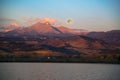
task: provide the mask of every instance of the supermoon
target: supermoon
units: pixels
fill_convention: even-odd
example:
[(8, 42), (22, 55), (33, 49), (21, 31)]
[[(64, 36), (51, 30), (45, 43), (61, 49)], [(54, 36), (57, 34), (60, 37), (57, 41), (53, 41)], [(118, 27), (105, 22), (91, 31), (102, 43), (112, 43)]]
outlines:
[(69, 19), (67, 21), (68, 24), (72, 23), (72, 21), (73, 20)]

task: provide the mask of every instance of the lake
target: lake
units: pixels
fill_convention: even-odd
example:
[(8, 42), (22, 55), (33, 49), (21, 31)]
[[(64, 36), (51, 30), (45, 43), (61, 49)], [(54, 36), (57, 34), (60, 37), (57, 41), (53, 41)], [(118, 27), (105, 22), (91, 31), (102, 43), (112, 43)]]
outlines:
[(120, 65), (116, 64), (99, 64), (77, 63), (0, 63), (0, 80), (120, 80)]

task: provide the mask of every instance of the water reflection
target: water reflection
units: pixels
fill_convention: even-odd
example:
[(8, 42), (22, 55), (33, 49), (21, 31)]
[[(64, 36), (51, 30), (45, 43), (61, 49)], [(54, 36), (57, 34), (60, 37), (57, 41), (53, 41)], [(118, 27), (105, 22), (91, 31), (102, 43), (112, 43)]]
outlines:
[(120, 71), (120, 65), (106, 64), (75, 64), (71, 63), (73, 64), (65, 63), (0, 63), (0, 80), (120, 80), (120, 75), (119, 77)]

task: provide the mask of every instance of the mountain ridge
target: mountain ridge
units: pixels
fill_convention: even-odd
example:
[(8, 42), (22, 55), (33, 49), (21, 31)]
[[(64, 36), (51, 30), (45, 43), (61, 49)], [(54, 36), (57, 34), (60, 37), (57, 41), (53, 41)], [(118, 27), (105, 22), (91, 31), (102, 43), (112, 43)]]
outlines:
[(102, 32), (91, 32), (84, 36), (87, 36), (93, 38), (99, 39), (104, 41), (111, 45), (116, 45), (120, 46), (120, 30), (110, 30), (112, 31)]

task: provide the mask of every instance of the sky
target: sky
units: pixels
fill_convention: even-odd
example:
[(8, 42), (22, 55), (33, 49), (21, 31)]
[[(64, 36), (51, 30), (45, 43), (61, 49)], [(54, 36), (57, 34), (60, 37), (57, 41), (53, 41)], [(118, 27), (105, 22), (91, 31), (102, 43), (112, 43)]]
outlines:
[[(119, 6), (120, 4), (120, 0), (0, 0), (0, 25), (2, 25), (7, 24), (12, 22), (16, 22), (22, 25), (23, 26), (31, 25), (32, 21), (34, 21), (38, 19), (50, 19), (59, 21), (61, 23), (58, 25), (62, 25), (75, 29), (84, 29), (92, 31), (101, 31), (116, 30), (114, 29), (120, 30), (120, 10)], [(72, 20), (72, 23), (68, 24), (67, 21), (67, 20)]]

